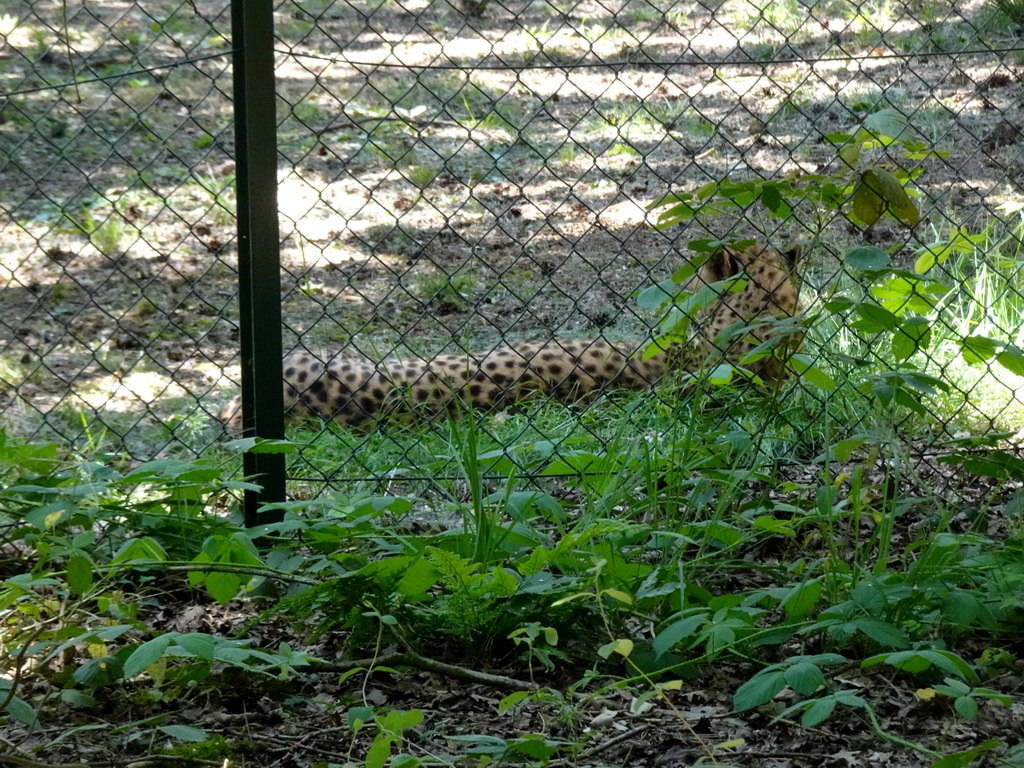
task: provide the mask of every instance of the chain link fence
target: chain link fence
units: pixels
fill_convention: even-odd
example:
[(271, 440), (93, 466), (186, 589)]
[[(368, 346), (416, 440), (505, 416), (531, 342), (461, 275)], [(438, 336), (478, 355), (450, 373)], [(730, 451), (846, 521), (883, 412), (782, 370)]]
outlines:
[[(810, 459), (831, 439), (869, 439), (886, 423), (918, 457), (970, 435), (1017, 432), (1023, 413), (1021, 347), (1024, 51), (1019, 7), (1007, 2), (659, 1), (287, 0), (275, 8), (284, 348), (375, 359), (485, 350), (499, 343), (572, 337), (644, 338), (653, 322), (634, 297), (681, 266), (691, 241), (731, 239), (805, 243), (804, 297), (815, 316), (805, 352), (816, 373), (792, 381), (778, 412), (747, 414), (740, 400), (716, 401), (722, 424), (769, 430), (777, 458)], [(138, 458), (209, 446), (225, 436), (211, 415), (238, 388), (227, 6), (209, 3), (58, 6), (25, 2), (0, 19), (5, 37), (0, 124), (3, 223), (0, 405), (9, 431), (122, 450)], [(374, 489), (461, 472), (466, 433), (445, 423), (425, 431), (396, 426), (364, 433), (306, 424), (291, 472), (314, 492), (344, 480), (369, 480)], [(474, 421), (481, 454), (507, 461), (551, 451), (551, 434), (568, 446), (603, 445), (622, 436), (607, 413), (637, 406), (611, 397), (600, 409), (536, 406)], [(878, 168), (912, 190), (916, 222), (885, 215), (868, 227), (872, 206), (848, 199), (863, 168)], [(668, 192), (699, 192), (680, 225), (659, 230), (650, 205)], [(664, 409), (636, 422), (642, 435), (668, 413), (685, 421), (688, 405), (664, 392)], [(890, 250), (888, 271), (869, 253), (851, 261), (844, 253), (866, 243)], [(764, 179), (786, 202), (766, 204)], [(894, 318), (863, 308), (868, 296)]]
[(231, 112), (229, 15), (224, 4), (183, 3), (7, 3), (0, 17), (0, 89), (0, 207), (3, 211), (0, 253), (0, 409), (8, 433), (54, 438), (74, 446), (124, 450), (137, 457), (156, 455), (178, 445), (201, 449), (210, 409), (207, 403), (228, 384), (222, 373), (224, 350), (236, 345), (232, 321), (236, 275), (232, 261), (235, 215)]

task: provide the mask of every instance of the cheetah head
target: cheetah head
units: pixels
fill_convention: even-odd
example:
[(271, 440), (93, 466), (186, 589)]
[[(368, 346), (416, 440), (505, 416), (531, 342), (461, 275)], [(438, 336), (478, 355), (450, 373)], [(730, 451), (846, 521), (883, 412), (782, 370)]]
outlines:
[[(742, 288), (736, 292), (725, 291), (694, 320), (687, 352), (690, 362), (700, 362), (716, 354), (744, 365), (743, 357), (763, 343), (780, 335), (779, 327), (771, 318), (798, 315), (801, 309), (795, 268), (802, 251), (799, 245), (782, 251), (758, 244), (742, 249), (723, 247), (711, 254), (692, 277), (681, 286), (684, 290), (692, 293), (703, 287), (735, 277), (743, 279)], [(785, 365), (777, 350), (775, 354), (762, 356), (747, 366), (764, 380), (775, 380), (785, 375)], [(800, 337), (785, 339), (783, 346), (791, 352), (800, 346)]]

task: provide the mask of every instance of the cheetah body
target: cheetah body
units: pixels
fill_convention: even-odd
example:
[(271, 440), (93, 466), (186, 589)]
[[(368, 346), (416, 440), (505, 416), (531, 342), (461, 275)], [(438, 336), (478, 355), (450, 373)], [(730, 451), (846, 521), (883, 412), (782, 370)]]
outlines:
[[(689, 342), (675, 345), (644, 361), (641, 353), (647, 342), (618, 344), (605, 340), (573, 339), (503, 345), (477, 355), (443, 355), (428, 359), (387, 360), (378, 362), (341, 355), (325, 360), (306, 351), (294, 352), (284, 359), (284, 401), (289, 413), (316, 415), (350, 425), (364, 425), (388, 416), (423, 411), (430, 415), (452, 412), (466, 406), (500, 408), (543, 393), (564, 401), (613, 388), (644, 389), (659, 381), (669, 367), (692, 371), (715, 354), (734, 363), (776, 332), (771, 324), (757, 325), (757, 321), (779, 315), (794, 315), (799, 311), (798, 292), (792, 277), (792, 254), (755, 246), (742, 251), (725, 248), (710, 256), (682, 288), (691, 292), (742, 273), (746, 285), (736, 293), (724, 292), (691, 322)], [(775, 357), (764, 357), (749, 366), (763, 379), (776, 379), (783, 374), (783, 363)], [(221, 417), (234, 427), (239, 427), (240, 411), (237, 397), (222, 410)], [(716, 343), (727, 329), (741, 325), (751, 329), (729, 341), (727, 349), (717, 349)]]

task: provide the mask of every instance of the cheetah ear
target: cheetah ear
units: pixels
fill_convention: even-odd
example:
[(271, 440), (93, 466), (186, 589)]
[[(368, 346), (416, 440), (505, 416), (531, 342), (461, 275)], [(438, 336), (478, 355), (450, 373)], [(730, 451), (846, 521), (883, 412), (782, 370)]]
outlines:
[(804, 247), (803, 244), (797, 243), (781, 251), (780, 254), (789, 268), (791, 269), (795, 268), (796, 264), (802, 259)]
[(724, 280), (738, 273), (740, 270), (738, 266), (735, 252), (731, 249), (723, 246), (714, 251), (709, 257), (706, 263), (706, 267), (709, 271), (714, 281)]

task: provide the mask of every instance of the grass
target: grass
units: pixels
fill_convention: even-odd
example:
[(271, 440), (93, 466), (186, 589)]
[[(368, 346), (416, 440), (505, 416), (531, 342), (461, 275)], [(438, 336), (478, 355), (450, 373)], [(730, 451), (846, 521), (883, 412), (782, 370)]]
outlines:
[(465, 269), (452, 274), (441, 272), (422, 272), (418, 274), (412, 287), (412, 293), (436, 312), (442, 315), (468, 309), (472, 304), (473, 297), (479, 286), (479, 278), (470, 271)]
[[(812, 30), (807, 5), (796, 0), (745, 0), (740, 3), (731, 3), (725, 6), (730, 20), (729, 28), (736, 31), (734, 36), (745, 45), (755, 45), (746, 30), (755, 30), (756, 40), (786, 41), (799, 42), (808, 37)], [(816, 3), (816, 13), (824, 16), (830, 12), (820, 7), (832, 3)]]
[(1020, 26), (1024, 26), (1024, 2), (1021, 0), (992, 0), (991, 5), (1015, 25)]

